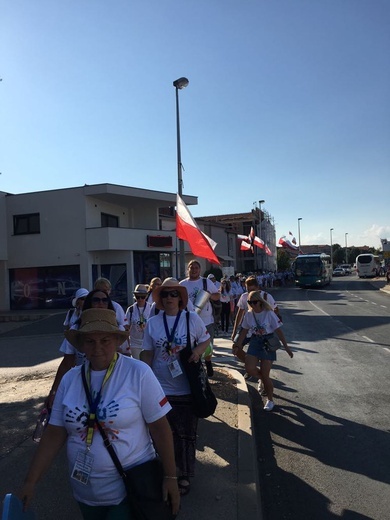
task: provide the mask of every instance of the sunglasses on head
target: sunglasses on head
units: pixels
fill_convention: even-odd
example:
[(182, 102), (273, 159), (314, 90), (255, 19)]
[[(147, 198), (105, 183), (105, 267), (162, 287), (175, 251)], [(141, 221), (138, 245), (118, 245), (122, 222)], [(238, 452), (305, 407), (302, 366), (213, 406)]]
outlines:
[(260, 301), (262, 300), (253, 300), (249, 301), (248, 299), (248, 304), (252, 306), (255, 305), (262, 302)]
[(146, 295), (134, 295), (137, 300), (140, 299), (146, 299)]
[(101, 298), (99, 297), (92, 297), (92, 302), (95, 303), (100, 303), (100, 302), (104, 303), (108, 303), (109, 299), (106, 297)]
[(174, 298), (179, 297), (179, 291), (175, 290), (171, 290), (173, 291), (161, 291), (160, 296), (161, 294), (161, 298), (165, 298), (170, 297)]

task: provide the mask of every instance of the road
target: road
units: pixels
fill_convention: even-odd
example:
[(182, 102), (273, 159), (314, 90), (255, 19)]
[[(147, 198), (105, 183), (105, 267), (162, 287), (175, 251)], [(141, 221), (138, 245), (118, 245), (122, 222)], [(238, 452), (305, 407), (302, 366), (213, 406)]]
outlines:
[(284, 332), (295, 352), (294, 360), (290, 360), (285, 352), (280, 352), (271, 374), (275, 379), (275, 408), (273, 413), (267, 415), (262, 409), (262, 402), (254, 383), (249, 383), (253, 407), (253, 418), (258, 450), (259, 477), (265, 520), (297, 519), (302, 520), (338, 519), (359, 520), (366, 519), (381, 520), (390, 518), (390, 391), (389, 374), (390, 352), (390, 296), (374, 289), (368, 281), (349, 276), (334, 280), (329, 288), (312, 290), (294, 288), (277, 290), (274, 294), (281, 307), (284, 320)]

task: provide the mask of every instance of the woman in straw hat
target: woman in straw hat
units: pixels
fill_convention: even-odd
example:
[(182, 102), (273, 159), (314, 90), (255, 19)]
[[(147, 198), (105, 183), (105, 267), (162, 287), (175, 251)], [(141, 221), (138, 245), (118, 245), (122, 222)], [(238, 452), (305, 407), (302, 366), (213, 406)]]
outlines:
[[(187, 344), (187, 327), (186, 312), (183, 312), (187, 305), (188, 297), (187, 289), (174, 278), (167, 278), (155, 292), (155, 303), (158, 310), (163, 311), (149, 319), (145, 331), (141, 359), (151, 366), (165, 393), (172, 408), (167, 417), (173, 432), (176, 464), (178, 472), (179, 488), (182, 495), (187, 494), (190, 489), (190, 479), (194, 474), (196, 443), (196, 436), (198, 419), (193, 412), (189, 383), (181, 366), (179, 353)], [(190, 339), (193, 350), (189, 362), (195, 362), (199, 360), (210, 341), (210, 336), (201, 318), (194, 312), (189, 312), (189, 329)]]
[[(265, 391), (267, 395), (267, 400), (263, 410), (269, 412), (274, 408), (273, 395), (273, 384), (269, 374), (272, 366), (272, 362), (276, 360), (276, 352), (268, 349), (265, 340), (271, 337), (275, 332), (291, 359), (294, 354), (288, 346), (284, 335), (281, 329), (282, 323), (269, 303), (262, 297), (261, 291), (257, 291), (251, 291), (248, 296), (248, 311), (245, 315), (242, 323), (242, 327), (237, 340), (233, 345), (233, 353), (235, 354), (243, 347), (243, 343), (247, 335), (248, 331), (252, 332), (247, 353), (245, 357), (245, 368), (247, 373), (251, 376), (256, 377), (263, 382)], [(260, 362), (260, 368), (256, 365)]]
[[(154, 446), (159, 454), (164, 468), (163, 495), (165, 500), (170, 499), (173, 514), (178, 513), (180, 498), (177, 484), (172, 435), (166, 415), (171, 408), (158, 381), (151, 370), (145, 364), (117, 353), (117, 349), (129, 333), (119, 329), (114, 311), (105, 309), (89, 309), (82, 312), (80, 327), (65, 332), (70, 343), (85, 354), (88, 361), (65, 374), (57, 391), (49, 423), (33, 459), (20, 495), (27, 507), (34, 493), (36, 485), (63, 445), (67, 442), (67, 451), (73, 495), (78, 502), (84, 519), (126, 519), (130, 515), (125, 486), (104, 444), (96, 423), (102, 426), (124, 469), (152, 460), (156, 456)], [(87, 383), (88, 391), (83, 384), (83, 370)]]

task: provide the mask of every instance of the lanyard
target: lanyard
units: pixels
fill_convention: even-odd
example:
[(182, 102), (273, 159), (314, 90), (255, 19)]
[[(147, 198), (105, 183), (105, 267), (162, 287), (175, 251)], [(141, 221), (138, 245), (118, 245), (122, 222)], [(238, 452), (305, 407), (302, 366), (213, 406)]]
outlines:
[(91, 370), (89, 364), (87, 374), (85, 374), (85, 365), (82, 366), (82, 377), (85, 391), (90, 408), (87, 424), (87, 434), (86, 439), (87, 449), (89, 450), (92, 444), (94, 432), (94, 426), (96, 419), (96, 413), (99, 402), (102, 394), (103, 388), (111, 376), (115, 367), (118, 358), (118, 354), (116, 352), (107, 370), (103, 380), (102, 385), (94, 400), (92, 399), (91, 390)]
[(163, 317), (163, 321), (166, 335), (168, 344), (167, 349), (170, 355), (171, 351), (171, 348), (174, 337), (180, 317), (181, 313), (181, 309), (177, 315), (172, 329), (170, 334), (169, 331), (166, 317), (166, 313), (164, 311)]
[(138, 305), (137, 304), (137, 308), (139, 315), (140, 320), (139, 320), (141, 324), (144, 322), (144, 313), (146, 308), (146, 304), (142, 309), (143, 309), (142, 314), (141, 311)]

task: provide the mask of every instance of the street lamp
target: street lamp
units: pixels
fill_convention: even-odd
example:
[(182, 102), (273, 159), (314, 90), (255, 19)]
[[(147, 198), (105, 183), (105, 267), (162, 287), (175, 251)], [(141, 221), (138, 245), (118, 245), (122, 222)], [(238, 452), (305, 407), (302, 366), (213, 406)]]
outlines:
[(301, 247), (301, 243), (300, 226), (300, 222), (302, 219), (303, 218), (298, 218), (298, 237), (299, 251)]
[[(186, 77), (182, 77), (172, 82), (175, 88), (176, 96), (176, 118), (177, 140), (177, 164), (178, 186), (178, 193), (181, 198), (182, 196), (183, 189), (182, 172), (181, 152), (180, 135), (180, 127), (179, 104), (179, 100), (178, 91), (188, 86), (189, 81)], [(176, 268), (177, 278), (183, 279), (185, 276), (185, 263), (184, 242), (181, 238), (179, 241), (179, 254), (180, 276), (178, 275), (179, 271), (178, 264), (176, 256)]]
[(345, 263), (348, 264), (348, 260), (347, 245), (347, 237), (348, 233), (345, 233)]
[[(265, 203), (265, 200), (259, 200), (259, 237), (261, 241), (262, 239), (262, 216), (261, 205)], [(261, 258), (261, 266), (262, 272), (264, 269), (264, 258), (263, 253), (264, 255), (264, 250), (261, 250), (260, 254)]]
[(330, 228), (330, 248), (331, 264), (333, 270), (333, 245), (332, 236), (332, 232), (334, 229), (335, 228)]

